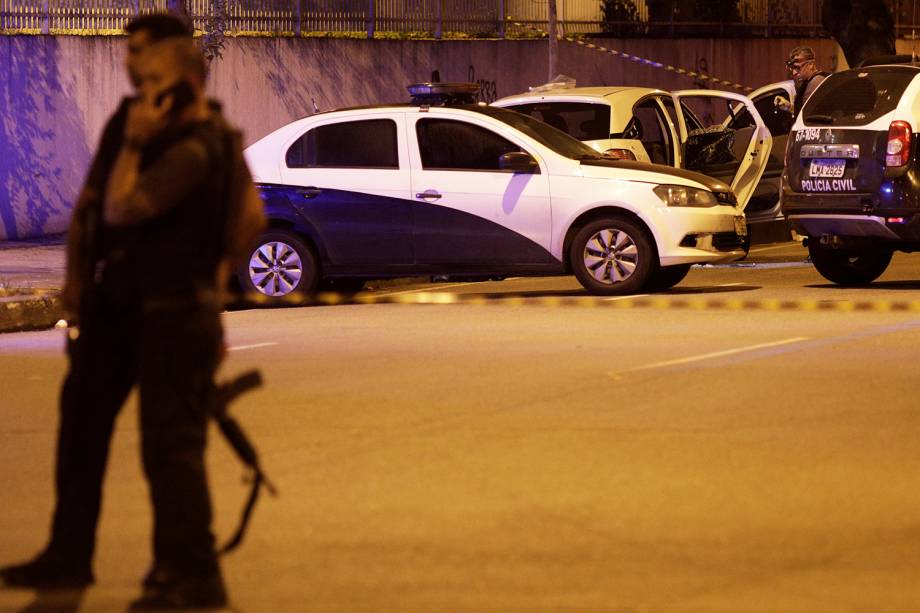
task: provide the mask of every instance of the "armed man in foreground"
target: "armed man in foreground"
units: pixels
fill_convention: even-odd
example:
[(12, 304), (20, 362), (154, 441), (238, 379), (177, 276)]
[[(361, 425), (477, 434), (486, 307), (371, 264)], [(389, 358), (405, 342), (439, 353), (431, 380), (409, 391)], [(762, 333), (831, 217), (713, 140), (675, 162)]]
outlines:
[(142, 456), (154, 511), (153, 566), (144, 581), (145, 594), (131, 605), (135, 609), (222, 607), (227, 601), (211, 530), (211, 507), (204, 462), (209, 395), (213, 392), (213, 377), (224, 352), (220, 314), (227, 277), (265, 224), (263, 211), (241, 153), (240, 134), (226, 125), (216, 104), (204, 97), (206, 65), (190, 38), (170, 38), (150, 46), (138, 68), (138, 97), (128, 107), (121, 146), (112, 162), (91, 174), (74, 214), (64, 299), (80, 327), (71, 329), (68, 344), (70, 368), (61, 392), (61, 418), (57, 452), (56, 502), (50, 542), (42, 553), (30, 562), (0, 569), (0, 577), (7, 586), (43, 588), (84, 586), (93, 582), (92, 562), (103, 478), (115, 419), (133, 385), (139, 385)]

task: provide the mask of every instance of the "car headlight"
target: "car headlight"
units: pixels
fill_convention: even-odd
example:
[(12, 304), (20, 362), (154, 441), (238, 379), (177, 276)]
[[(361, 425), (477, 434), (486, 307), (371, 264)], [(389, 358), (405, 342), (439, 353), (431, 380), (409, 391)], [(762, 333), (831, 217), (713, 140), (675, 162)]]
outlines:
[(718, 202), (715, 196), (711, 191), (689, 187), (674, 185), (659, 185), (653, 190), (666, 206), (685, 207), (709, 207), (716, 206)]

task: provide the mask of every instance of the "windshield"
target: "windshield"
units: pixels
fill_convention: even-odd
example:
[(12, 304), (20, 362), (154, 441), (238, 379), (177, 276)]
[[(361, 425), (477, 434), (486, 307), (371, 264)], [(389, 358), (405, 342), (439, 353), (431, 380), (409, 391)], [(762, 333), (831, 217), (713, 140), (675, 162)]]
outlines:
[(572, 102), (541, 102), (506, 106), (502, 108), (514, 110), (539, 120), (565, 132), (580, 141), (586, 141), (606, 139), (610, 138), (610, 106), (605, 104)]
[(466, 107), (499, 120), (516, 129), (563, 156), (575, 160), (604, 158), (600, 153), (564, 132), (531, 117), (515, 111), (497, 107), (477, 106)]

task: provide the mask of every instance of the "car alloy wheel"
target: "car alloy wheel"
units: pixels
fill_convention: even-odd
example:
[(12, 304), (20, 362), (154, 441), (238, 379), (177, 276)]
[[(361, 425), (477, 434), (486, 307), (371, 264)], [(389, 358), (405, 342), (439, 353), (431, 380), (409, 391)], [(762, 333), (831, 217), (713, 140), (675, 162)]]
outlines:
[(269, 296), (282, 296), (294, 291), (301, 281), (303, 272), (301, 259), (293, 247), (283, 242), (273, 241), (259, 246), (250, 258), (249, 267), (249, 274), (255, 288), (262, 293)]
[(570, 250), (570, 261), (574, 274), (589, 292), (606, 295), (635, 293), (644, 287), (657, 263), (653, 246), (645, 231), (636, 223), (627, 219), (612, 217), (593, 221), (581, 228), (574, 238)]
[(294, 293), (308, 293), (314, 290), (317, 283), (317, 270), (315, 257), (307, 245), (296, 235), (282, 231), (270, 231), (262, 236), (246, 262), (241, 266), (240, 277), (246, 289), (276, 300)]
[(610, 285), (625, 281), (634, 273), (638, 263), (639, 254), (634, 241), (627, 233), (615, 228), (606, 228), (593, 234), (586, 243), (583, 253), (584, 264), (598, 282)]

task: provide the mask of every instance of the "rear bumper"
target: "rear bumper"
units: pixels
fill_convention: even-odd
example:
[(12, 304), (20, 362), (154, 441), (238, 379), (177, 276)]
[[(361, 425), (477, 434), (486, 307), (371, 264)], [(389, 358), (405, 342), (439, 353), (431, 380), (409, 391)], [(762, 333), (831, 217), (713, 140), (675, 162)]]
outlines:
[(899, 236), (889, 228), (884, 217), (859, 215), (821, 214), (807, 214), (805, 215), (793, 215), (788, 218), (796, 232), (803, 235), (812, 236), (830, 235), (875, 238), (886, 240), (901, 240)]
[(888, 243), (894, 249), (914, 250), (920, 242), (920, 210), (907, 195), (915, 190), (896, 190), (889, 193), (852, 193), (840, 194), (791, 192), (787, 186), (782, 193), (782, 210), (793, 229), (800, 234), (813, 237), (827, 235), (849, 238), (863, 242)]
[(852, 243), (871, 244), (883, 243), (894, 249), (908, 251), (920, 250), (920, 215), (895, 217), (873, 215), (835, 214), (813, 214), (794, 214), (788, 217), (789, 223), (797, 233), (810, 237), (835, 236)]
[(796, 215), (811, 214), (870, 214), (881, 205), (878, 194), (868, 193), (853, 193), (839, 194), (817, 193), (804, 193), (790, 192), (787, 188), (782, 191), (781, 209), (786, 219)]

